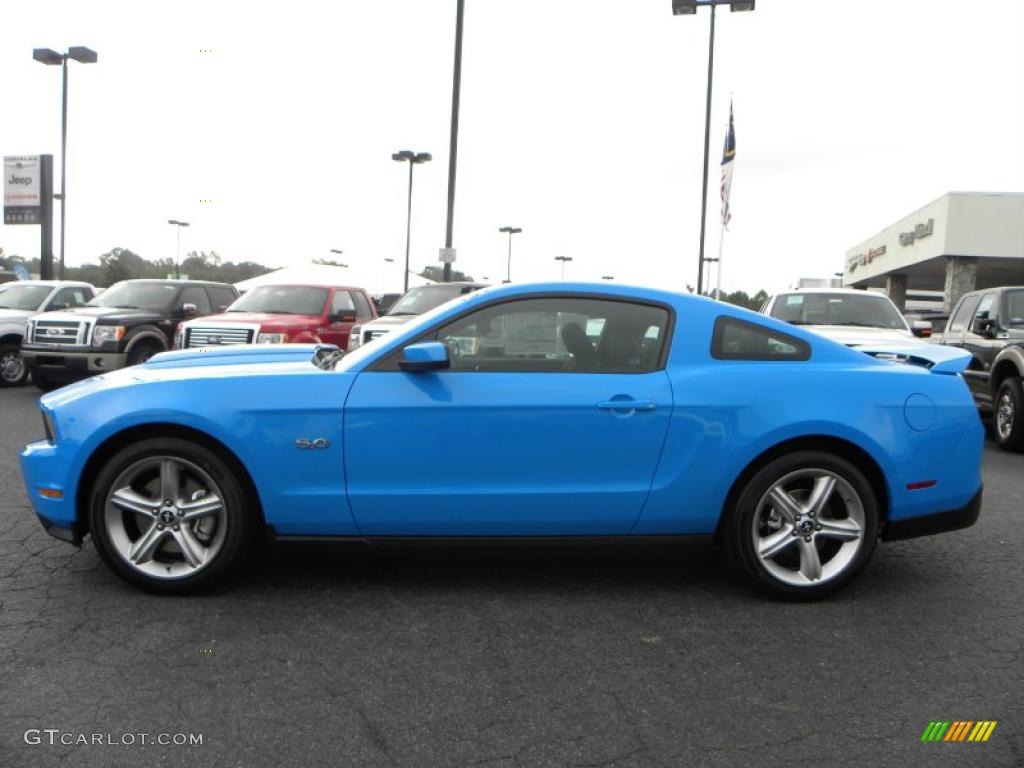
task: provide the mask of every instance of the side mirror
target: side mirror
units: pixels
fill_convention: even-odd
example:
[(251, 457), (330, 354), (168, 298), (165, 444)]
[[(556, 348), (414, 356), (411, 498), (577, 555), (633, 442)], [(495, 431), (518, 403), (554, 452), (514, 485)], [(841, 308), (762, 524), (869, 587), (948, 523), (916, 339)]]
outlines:
[(911, 322), (911, 329), (914, 336), (920, 338), (931, 338), (933, 331), (933, 327), (931, 321), (918, 320)]
[(995, 337), (995, 320), (991, 318), (979, 318), (974, 320), (972, 327), (972, 332), (987, 339), (991, 339)]
[(402, 351), (402, 357), (399, 363), (401, 369), (408, 372), (416, 373), (447, 369), (451, 366), (448, 347), (440, 342), (425, 342), (407, 346)]
[(198, 308), (196, 304), (192, 303), (183, 303), (181, 309), (182, 315), (187, 316), (185, 317), (196, 315), (198, 312)]
[(356, 313), (349, 311), (342, 312), (330, 315), (329, 322), (334, 323), (343, 322), (355, 322), (356, 318)]

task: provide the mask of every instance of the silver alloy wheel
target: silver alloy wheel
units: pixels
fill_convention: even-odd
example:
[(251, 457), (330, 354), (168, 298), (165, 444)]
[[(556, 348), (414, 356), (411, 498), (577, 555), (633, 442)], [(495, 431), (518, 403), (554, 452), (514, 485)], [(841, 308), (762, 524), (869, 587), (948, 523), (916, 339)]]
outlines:
[(0, 357), (0, 378), (9, 384), (19, 383), (23, 378), (25, 371), (25, 364), (19, 353), (16, 349), (5, 351)]
[(866, 520), (862, 499), (849, 482), (833, 472), (822, 468), (806, 468), (789, 473), (774, 483), (759, 501), (754, 514), (751, 533), (755, 552), (762, 566), (777, 580), (790, 586), (808, 586), (820, 584), (838, 577), (854, 562), (863, 545)]
[(1010, 392), (1006, 390), (999, 399), (996, 410), (996, 428), (1001, 439), (1005, 441), (1009, 439), (1014, 427), (1015, 411), (1013, 399)]
[(177, 579), (193, 575), (214, 561), (224, 542), (227, 530), (227, 517), (222, 493), (209, 474), (190, 461), (174, 456), (152, 456), (133, 463), (118, 476), (107, 495), (104, 510), (106, 532), (115, 551), (132, 568), (148, 576), (163, 579)]

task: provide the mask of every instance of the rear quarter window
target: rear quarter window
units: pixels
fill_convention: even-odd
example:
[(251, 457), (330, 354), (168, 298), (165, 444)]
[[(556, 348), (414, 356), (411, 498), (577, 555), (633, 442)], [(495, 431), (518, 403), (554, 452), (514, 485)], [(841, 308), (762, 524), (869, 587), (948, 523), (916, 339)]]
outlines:
[(782, 332), (754, 323), (727, 316), (720, 316), (715, 323), (712, 339), (711, 350), (712, 358), (726, 360), (785, 361), (809, 360), (811, 351), (809, 343)]

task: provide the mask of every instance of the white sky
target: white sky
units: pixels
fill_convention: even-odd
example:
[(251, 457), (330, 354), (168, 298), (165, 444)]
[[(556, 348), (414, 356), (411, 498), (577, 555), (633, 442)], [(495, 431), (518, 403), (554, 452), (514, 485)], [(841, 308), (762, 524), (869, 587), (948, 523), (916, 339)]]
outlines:
[[(407, 167), (389, 159), (399, 148), (432, 152), (435, 161), (416, 168), (413, 210), (412, 267), (434, 263), (444, 242), (455, 0), (213, 2), (32, 1), (6, 3), (0, 28), (0, 155), (53, 153), (59, 181), (60, 70), (31, 60), (32, 48), (85, 45), (99, 52), (98, 65), (70, 64), (67, 263), (80, 265), (119, 245), (150, 259), (174, 256), (175, 233), (167, 218), (187, 219), (181, 250), (215, 250), (224, 258), (280, 266), (333, 257), (331, 247), (367, 281), (399, 286), (405, 241)], [(842, 268), (844, 250), (949, 190), (1024, 191), (1024, 0), (759, 0), (755, 13), (717, 12), (707, 252), (715, 256), (719, 237), (718, 174), (730, 92), (735, 100), (737, 152), (723, 288), (778, 291), (804, 276), (828, 276)], [(590, 280), (609, 273), (620, 280), (681, 289), (696, 278), (709, 11), (673, 18), (669, 0), (467, 0), (454, 239), (460, 269), (498, 282), (505, 274), (506, 224), (524, 228), (513, 242), (513, 280), (552, 279), (560, 273), (556, 255), (572, 256), (566, 277)], [(0, 225), (0, 246), (9, 254), (38, 255), (38, 227)]]

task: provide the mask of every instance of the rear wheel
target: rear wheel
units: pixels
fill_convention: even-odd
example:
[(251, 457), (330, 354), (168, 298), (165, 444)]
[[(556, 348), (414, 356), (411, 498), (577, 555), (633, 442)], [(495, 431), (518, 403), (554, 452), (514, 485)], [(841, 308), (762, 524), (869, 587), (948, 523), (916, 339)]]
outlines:
[(872, 555), (878, 534), (879, 512), (874, 492), (864, 475), (847, 460), (825, 452), (807, 451), (789, 454), (774, 460), (760, 470), (747, 482), (726, 521), (725, 536), (732, 561), (758, 588), (775, 596), (793, 600), (809, 600), (822, 598), (844, 587), (860, 572)]
[(11, 343), (5, 343), (0, 346), (0, 386), (9, 387), (23, 385), (27, 377), (28, 372), (20, 353), (19, 345)]
[(1024, 391), (1022, 391), (1022, 381), (1020, 377), (1012, 376), (1003, 380), (996, 392), (994, 418), (994, 436), (998, 445), (1005, 450), (1014, 451), (1024, 450)]
[(99, 472), (90, 500), (90, 529), (100, 555), (123, 580), (148, 591), (166, 594), (183, 594), (207, 588), (222, 578), (238, 560), (254, 526), (239, 482), (226, 463), (203, 445), (175, 438), (155, 438), (132, 444), (113, 456)]

